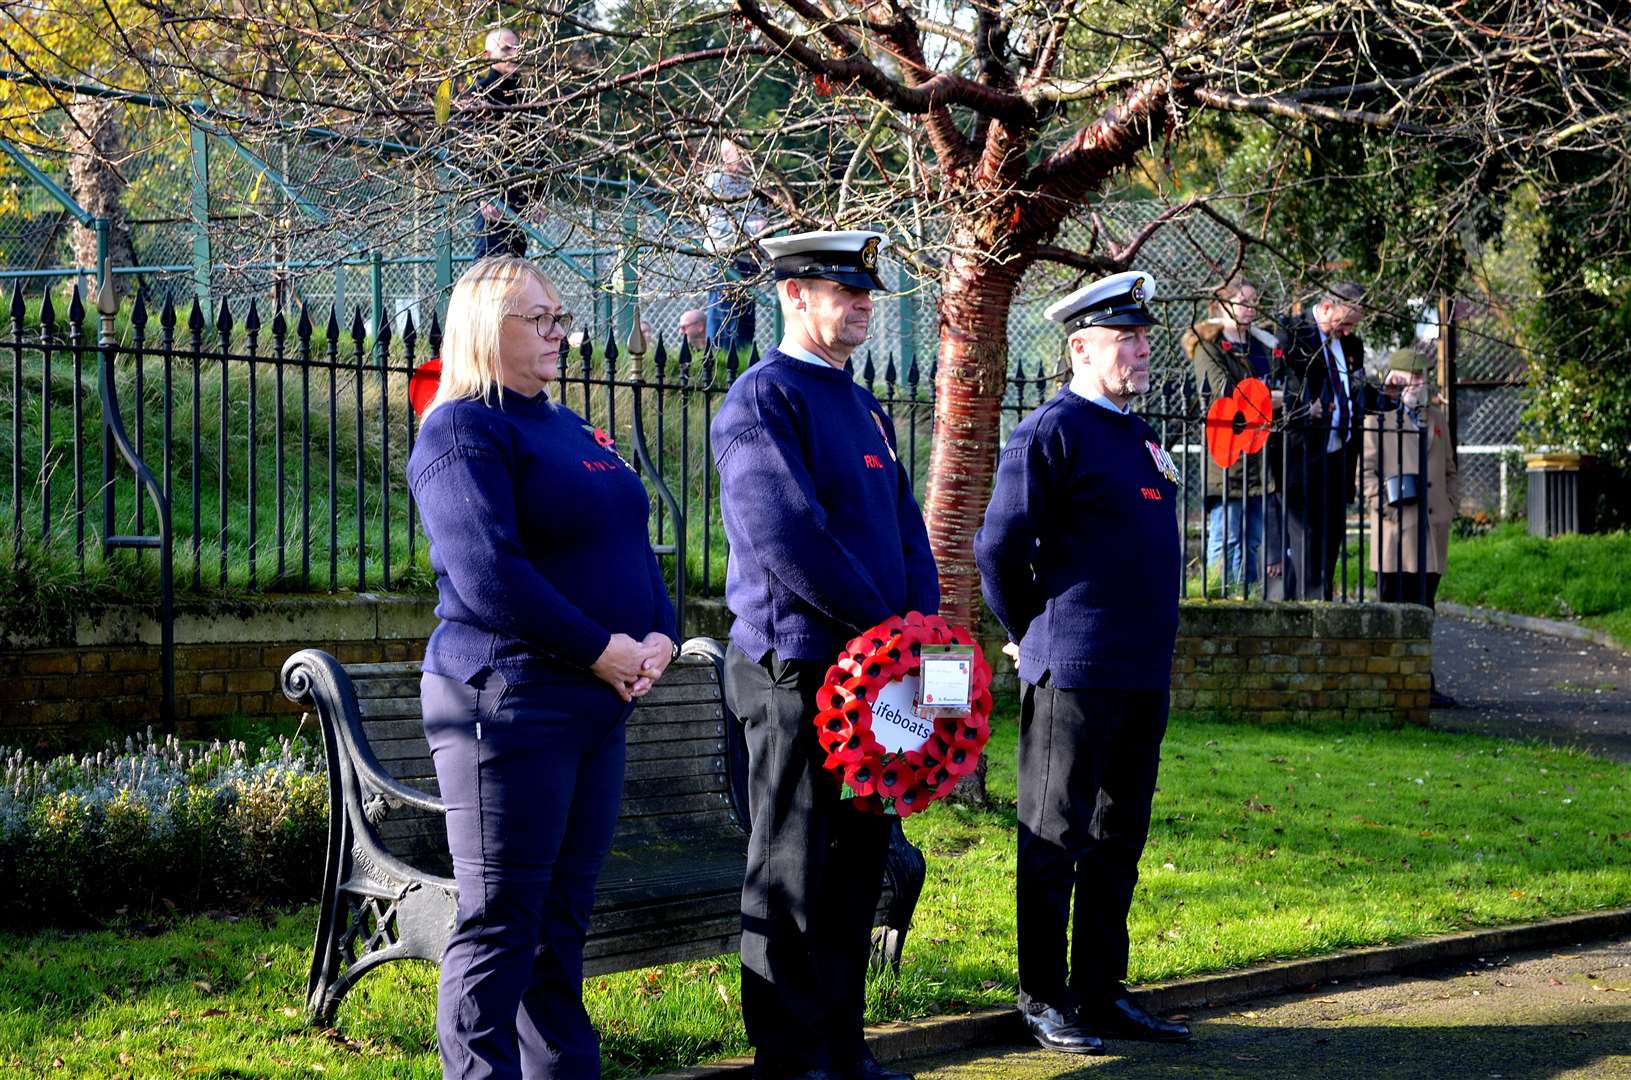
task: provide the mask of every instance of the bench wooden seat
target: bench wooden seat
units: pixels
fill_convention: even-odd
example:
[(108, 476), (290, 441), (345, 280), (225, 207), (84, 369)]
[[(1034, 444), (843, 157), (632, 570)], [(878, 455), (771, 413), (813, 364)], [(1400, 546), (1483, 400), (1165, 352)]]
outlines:
[[(307, 992), (307, 1012), (316, 1023), (332, 1025), (340, 999), (370, 969), (395, 959), (439, 960), (451, 930), (457, 895), (446, 843), (444, 812), (421, 723), (418, 662), (343, 666), (321, 650), (304, 650), (289, 657), (282, 670), (285, 695), (315, 708), (320, 719), (329, 776), (330, 828), (321, 907)], [(600, 877), (585, 956), (587, 975), (729, 953), (738, 947), (748, 824), (745, 739), (721, 692), (722, 647), (710, 638), (688, 640), (680, 658), (634, 711), (628, 724), (628, 760), (621, 812), (610, 854)], [(874, 964), (897, 964), (924, 877), (923, 855), (904, 838), (896, 820), (874, 935)]]

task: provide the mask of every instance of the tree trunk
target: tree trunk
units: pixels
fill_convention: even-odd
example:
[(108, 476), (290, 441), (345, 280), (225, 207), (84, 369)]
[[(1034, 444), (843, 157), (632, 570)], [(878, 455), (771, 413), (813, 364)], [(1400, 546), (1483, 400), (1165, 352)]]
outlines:
[[(69, 191), (87, 213), (109, 221), (108, 256), (110, 266), (137, 266), (131, 233), (122, 198), (127, 182), (118, 169), (127, 156), (121, 121), (123, 107), (120, 102), (95, 98), (77, 98), (70, 107), (71, 121), (67, 131), (69, 153)], [(76, 225), (70, 238), (77, 264), (95, 273), (98, 267), (96, 231)]]
[[(940, 339), (935, 394), (934, 429), (925, 509), (930, 542), (937, 562), (942, 590), (941, 611), (950, 621), (973, 627), (978, 610), (979, 580), (973, 557), (973, 538), (982, 521), (990, 495), (1000, 443), (1000, 409), (1007, 379), (1009, 310), (1023, 268), (957, 254), (949, 259), (942, 273), (939, 318)], [(948, 246), (955, 251), (978, 250), (971, 234), (955, 236)]]
[[(939, 361), (935, 389), (935, 418), (926, 504), (929, 537), (938, 567), (942, 590), (941, 612), (947, 619), (977, 632), (979, 581), (972, 545), (989, 500), (1000, 443), (1000, 408), (1007, 384), (1009, 310), (1025, 264), (953, 255), (941, 276)], [(975, 772), (966, 776), (951, 794), (951, 800), (983, 807), (989, 802), (985, 787), (986, 761), (983, 755)], [(948, 247), (957, 253), (983, 249), (973, 230), (960, 222)], [(1002, 657), (987, 657), (993, 665), (1006, 662)]]

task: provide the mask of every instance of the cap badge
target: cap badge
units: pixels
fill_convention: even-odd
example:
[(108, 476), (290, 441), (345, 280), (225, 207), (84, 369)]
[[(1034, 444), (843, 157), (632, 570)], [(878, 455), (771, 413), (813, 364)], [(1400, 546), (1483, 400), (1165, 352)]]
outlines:
[(1145, 299), (1145, 287), (1144, 289), (1145, 278), (1141, 276), (1136, 279), (1130, 291), (1131, 298), (1136, 303), (1142, 304)]
[(880, 244), (879, 238), (872, 237), (867, 239), (860, 251), (859, 256), (862, 267), (869, 271), (876, 269), (878, 252)]

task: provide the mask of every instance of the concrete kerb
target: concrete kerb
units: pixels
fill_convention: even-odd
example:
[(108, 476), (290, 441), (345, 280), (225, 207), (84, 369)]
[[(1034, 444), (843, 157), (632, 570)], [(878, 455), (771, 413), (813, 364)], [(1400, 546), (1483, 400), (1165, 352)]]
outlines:
[(1495, 609), (1468, 606), (1442, 600), (1437, 602), (1437, 608), (1440, 613), (1460, 618), (1557, 637), (1588, 642), (1623, 652), (1631, 652), (1628, 648), (1604, 632), (1567, 622), (1513, 613)]
[[(1242, 970), (1138, 988), (1133, 995), (1143, 1007), (1159, 1014), (1221, 1005), (1358, 978), (1391, 974), (1419, 967), (1563, 944), (1572, 945), (1631, 933), (1631, 907), (1524, 924), (1465, 932), (1393, 945), (1347, 951), (1311, 959), (1270, 963)], [(1017, 1011), (1010, 1006), (970, 1013), (869, 1027), (867, 1041), (877, 1059), (887, 1062), (978, 1046), (1020, 1044), (1026, 1036)], [(647, 1078), (653, 1080), (718, 1080), (752, 1076), (752, 1057), (735, 1057)]]

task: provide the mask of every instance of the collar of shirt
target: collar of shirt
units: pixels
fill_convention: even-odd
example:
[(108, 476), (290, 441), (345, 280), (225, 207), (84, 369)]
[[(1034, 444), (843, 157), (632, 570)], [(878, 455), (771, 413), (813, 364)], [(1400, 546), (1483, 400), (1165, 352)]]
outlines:
[(792, 358), (823, 367), (832, 367), (829, 363), (812, 352), (783, 340), (778, 346), (779, 351)]
[(1122, 415), (1129, 415), (1131, 411), (1130, 406), (1117, 406), (1105, 396), (1093, 390), (1088, 387), (1083, 373), (1079, 372), (1072, 377), (1069, 387), (1072, 392), (1090, 402), (1112, 412)]

